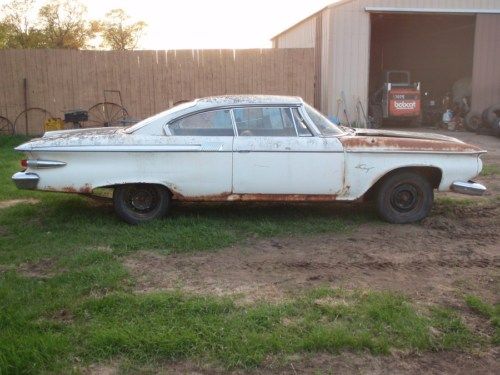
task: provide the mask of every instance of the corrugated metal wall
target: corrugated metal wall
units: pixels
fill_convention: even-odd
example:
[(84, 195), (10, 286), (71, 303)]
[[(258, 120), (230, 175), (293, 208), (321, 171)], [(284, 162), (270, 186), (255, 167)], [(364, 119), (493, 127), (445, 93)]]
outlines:
[[(364, 10), (367, 6), (410, 8), (455, 9), (494, 9), (500, 7), (500, 0), (354, 0), (330, 8), (330, 25), (329, 36), (332, 56), (326, 69), (332, 72), (331, 79), (323, 84), (325, 86), (322, 111), (335, 116), (337, 109), (336, 101), (342, 90), (345, 93), (349, 110), (354, 116), (356, 102), (359, 97), (366, 110), (368, 99), (369, 63), (370, 49), (370, 15)], [(324, 58), (323, 63), (329, 60)]]
[[(321, 110), (329, 115), (337, 115), (337, 101), (342, 91), (344, 91), (350, 112), (354, 115), (356, 103), (359, 97), (366, 111), (367, 107), (368, 95), (370, 44), (370, 15), (365, 11), (365, 7), (427, 8), (436, 9), (500, 9), (500, 0), (352, 0), (326, 8), (323, 12), (322, 26), (324, 31), (322, 43), (322, 71)], [(278, 39), (284, 41), (276, 43), (274, 47), (305, 47), (306, 39), (309, 46), (314, 46), (314, 17), (280, 35)], [(483, 31), (489, 33), (489, 29)]]
[(290, 48), (314, 48), (315, 44), (316, 22), (316, 18), (312, 17), (300, 24), (275, 38), (273, 45), (273, 47), (278, 48), (289, 48), (288, 46), (292, 46)]
[(481, 112), (490, 105), (496, 104), (500, 104), (500, 15), (478, 14), (476, 20), (476, 33), (474, 51), (474, 59), (472, 89), (472, 110)]

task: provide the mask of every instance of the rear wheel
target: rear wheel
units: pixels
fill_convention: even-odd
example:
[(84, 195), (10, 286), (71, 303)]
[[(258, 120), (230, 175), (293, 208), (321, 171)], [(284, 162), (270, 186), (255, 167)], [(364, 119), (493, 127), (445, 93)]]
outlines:
[(114, 190), (113, 197), (114, 207), (117, 214), (120, 218), (130, 224), (136, 225), (159, 218), (165, 215), (170, 207), (171, 203), (171, 197), (167, 189), (160, 185), (146, 184), (130, 184), (118, 186)]
[(425, 177), (413, 172), (400, 172), (389, 176), (382, 181), (377, 191), (377, 199), (376, 201), (378, 214), (384, 220), (393, 223), (409, 223), (421, 220), (427, 216), (432, 208), (433, 200), (433, 188), (430, 183)]

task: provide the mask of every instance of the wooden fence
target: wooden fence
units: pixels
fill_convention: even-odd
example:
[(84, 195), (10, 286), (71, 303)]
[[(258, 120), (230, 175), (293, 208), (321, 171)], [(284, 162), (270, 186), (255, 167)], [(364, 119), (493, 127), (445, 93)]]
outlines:
[[(212, 50), (146, 51), (90, 51), (37, 49), (33, 50), (0, 50), (0, 115), (8, 118), (13, 122), (25, 106), (23, 80), (27, 82), (27, 106), (45, 108), (55, 117), (63, 117), (63, 111), (76, 108), (87, 109), (97, 103), (104, 101), (103, 90), (120, 90), (123, 100), (123, 105), (133, 118), (141, 119), (168, 108), (178, 101), (213, 95), (232, 94), (274, 94), (300, 96), (312, 104), (314, 100), (314, 49)], [(29, 134), (41, 133), (41, 124), (29, 122)], [(110, 94), (107, 99), (113, 102), (119, 102), (118, 96)], [(24, 126), (18, 126), (16, 133), (25, 133)]]

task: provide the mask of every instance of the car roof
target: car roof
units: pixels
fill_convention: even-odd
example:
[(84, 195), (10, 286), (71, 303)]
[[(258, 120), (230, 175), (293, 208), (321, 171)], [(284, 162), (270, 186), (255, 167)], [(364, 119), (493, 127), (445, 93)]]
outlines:
[(225, 95), (223, 96), (215, 96), (196, 99), (195, 101), (198, 106), (207, 108), (212, 107), (224, 106), (245, 105), (279, 105), (281, 104), (286, 105), (290, 104), (295, 105), (299, 105), (303, 103), (302, 99), (299, 97), (272, 95)]

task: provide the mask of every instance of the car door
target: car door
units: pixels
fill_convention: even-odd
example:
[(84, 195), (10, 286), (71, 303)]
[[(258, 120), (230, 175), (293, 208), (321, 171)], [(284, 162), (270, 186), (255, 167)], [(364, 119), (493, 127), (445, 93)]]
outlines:
[(233, 146), (233, 192), (239, 194), (281, 194), (304, 195), (330, 195), (334, 196), (340, 192), (343, 186), (344, 161), (342, 146), (336, 137), (324, 138), (315, 135), (310, 126), (306, 122), (299, 107), (245, 107), (232, 109), (237, 131)]
[(234, 130), (230, 109), (218, 109), (216, 110), (207, 110), (178, 118), (166, 125), (165, 131), (169, 136), (165, 138), (171, 151), (164, 154), (163, 167), (164, 177), (179, 198), (198, 198), (204, 200), (230, 194), (232, 189), (232, 149)]

